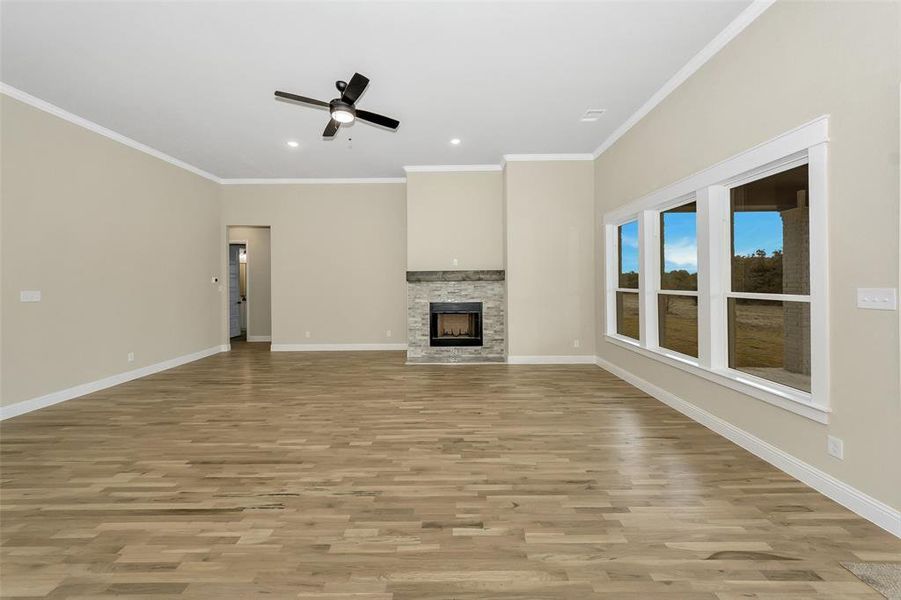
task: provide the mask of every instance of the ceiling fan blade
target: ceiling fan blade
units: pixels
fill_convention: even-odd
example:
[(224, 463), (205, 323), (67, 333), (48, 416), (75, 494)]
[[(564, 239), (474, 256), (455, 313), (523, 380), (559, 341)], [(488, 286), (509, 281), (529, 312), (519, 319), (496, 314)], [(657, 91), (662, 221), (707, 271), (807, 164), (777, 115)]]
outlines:
[(277, 99), (287, 100), (317, 107), (329, 108), (329, 103), (322, 101), (282, 91), (275, 91), (275, 95)]
[(359, 73), (355, 73), (343, 92), (342, 97), (342, 101), (352, 104), (356, 102), (356, 101), (365, 90), (369, 83), (369, 79)]
[(330, 138), (334, 137), (339, 129), (340, 123), (332, 118), (324, 129), (323, 133), (323, 137)]
[(368, 111), (358, 109), (356, 112), (356, 117), (361, 120), (365, 121), (391, 129), (396, 130), (400, 123), (399, 121), (379, 114)]

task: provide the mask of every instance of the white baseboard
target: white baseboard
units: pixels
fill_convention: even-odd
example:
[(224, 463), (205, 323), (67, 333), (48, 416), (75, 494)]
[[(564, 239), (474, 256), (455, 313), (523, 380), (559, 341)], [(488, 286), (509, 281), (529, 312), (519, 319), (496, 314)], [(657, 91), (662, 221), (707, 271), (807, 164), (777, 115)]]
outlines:
[(207, 357), (220, 352), (225, 352), (229, 350), (228, 344), (208, 348), (203, 350), (97, 380), (6, 406), (0, 408), (0, 420), (4, 420), (111, 387)]
[(651, 396), (724, 437), (857, 514), (898, 537), (901, 537), (901, 512), (895, 509), (742, 429), (712, 414), (602, 358), (596, 356), (596, 364)]
[(527, 355), (511, 355), (507, 357), (507, 364), (595, 364), (595, 357), (591, 355), (537, 355), (533, 356)]
[(247, 335), (247, 342), (271, 342), (271, 335)]
[(407, 343), (353, 343), (349, 344), (271, 344), (271, 351), (296, 352), (311, 351), (315, 352), (330, 351), (402, 351), (407, 349)]

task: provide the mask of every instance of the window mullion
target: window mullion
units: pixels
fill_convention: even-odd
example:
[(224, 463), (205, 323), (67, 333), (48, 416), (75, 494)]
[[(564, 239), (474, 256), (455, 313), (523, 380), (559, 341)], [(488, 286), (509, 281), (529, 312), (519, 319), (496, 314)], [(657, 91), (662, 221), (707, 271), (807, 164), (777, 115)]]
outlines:
[(656, 349), (658, 345), (657, 323), (658, 319), (657, 308), (657, 293), (659, 286), (659, 250), (660, 246), (659, 213), (654, 210), (644, 210), (639, 216), (639, 246), (640, 250), (639, 289), (639, 299), (641, 315), (640, 341), (643, 348)]
[(729, 277), (729, 214), (728, 191), (724, 186), (710, 186), (697, 191), (698, 224), (697, 229), (698, 255), (698, 283), (699, 363), (702, 367), (715, 370), (725, 368), (727, 364), (727, 351), (726, 292), (731, 288)]

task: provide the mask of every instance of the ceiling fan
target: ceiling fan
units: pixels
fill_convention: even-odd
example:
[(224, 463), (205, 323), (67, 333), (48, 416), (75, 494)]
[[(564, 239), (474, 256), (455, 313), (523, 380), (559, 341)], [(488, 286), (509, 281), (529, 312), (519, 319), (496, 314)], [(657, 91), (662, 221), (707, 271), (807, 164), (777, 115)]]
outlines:
[(335, 85), (341, 96), (328, 102), (318, 100), (282, 91), (275, 91), (276, 98), (319, 108), (328, 108), (331, 118), (323, 132), (323, 138), (334, 138), (341, 124), (349, 124), (357, 119), (394, 130), (400, 125), (399, 121), (376, 113), (356, 108), (355, 103), (368, 86), (370, 79), (356, 72), (349, 82), (337, 81)]

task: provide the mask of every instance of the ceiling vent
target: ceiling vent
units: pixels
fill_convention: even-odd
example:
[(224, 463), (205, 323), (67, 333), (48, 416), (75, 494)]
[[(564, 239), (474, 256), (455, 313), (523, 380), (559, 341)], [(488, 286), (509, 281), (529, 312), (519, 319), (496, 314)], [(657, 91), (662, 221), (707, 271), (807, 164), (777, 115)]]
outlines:
[(600, 119), (600, 118), (606, 111), (606, 109), (588, 109), (582, 116), (580, 119), (581, 122), (594, 122)]

